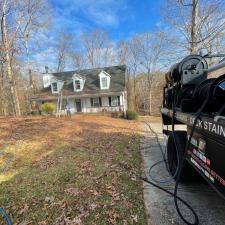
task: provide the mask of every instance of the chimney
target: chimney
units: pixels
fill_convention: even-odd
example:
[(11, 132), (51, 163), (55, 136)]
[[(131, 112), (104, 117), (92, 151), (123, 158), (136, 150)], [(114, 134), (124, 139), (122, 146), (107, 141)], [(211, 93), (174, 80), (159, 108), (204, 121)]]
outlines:
[(48, 74), (48, 68), (49, 70), (48, 66), (45, 66), (45, 73)]

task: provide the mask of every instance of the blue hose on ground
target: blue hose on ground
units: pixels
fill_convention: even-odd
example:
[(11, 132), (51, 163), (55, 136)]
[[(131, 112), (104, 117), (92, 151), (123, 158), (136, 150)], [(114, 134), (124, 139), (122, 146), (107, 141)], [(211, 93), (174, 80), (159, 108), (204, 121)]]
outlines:
[(7, 223), (7, 225), (13, 225), (13, 224), (10, 218), (7, 213), (2, 209), (4, 208), (0, 208), (0, 212)]

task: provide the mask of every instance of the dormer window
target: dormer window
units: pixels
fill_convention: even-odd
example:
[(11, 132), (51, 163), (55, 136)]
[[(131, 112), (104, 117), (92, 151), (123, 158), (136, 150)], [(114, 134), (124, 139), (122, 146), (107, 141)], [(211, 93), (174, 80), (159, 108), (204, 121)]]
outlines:
[(51, 85), (51, 79), (53, 79), (53, 75), (49, 74), (44, 74), (43, 77), (43, 87), (46, 88), (50, 87)]
[(80, 80), (75, 80), (75, 88), (77, 91), (81, 89), (81, 85)]
[(84, 87), (85, 82), (85, 78), (83, 76), (76, 74), (74, 74), (73, 77), (73, 83), (74, 91), (77, 92), (82, 91)]
[(50, 81), (51, 84), (51, 88), (52, 94), (57, 94), (62, 90), (64, 83), (63, 81), (59, 80), (54, 77), (52, 77)]
[(109, 74), (104, 71), (101, 71), (99, 74), (100, 85), (100, 89), (109, 89), (110, 85), (110, 81), (111, 77)]
[(53, 92), (58, 92), (58, 87), (57, 82), (53, 82), (55, 83), (52, 83), (52, 88)]
[(107, 86), (107, 77), (103, 77), (101, 78), (102, 80), (102, 88), (107, 88), (108, 84)]

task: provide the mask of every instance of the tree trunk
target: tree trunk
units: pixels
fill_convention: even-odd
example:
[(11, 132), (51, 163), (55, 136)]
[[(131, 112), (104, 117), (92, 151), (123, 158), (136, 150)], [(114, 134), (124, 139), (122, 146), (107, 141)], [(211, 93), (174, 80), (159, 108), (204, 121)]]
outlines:
[(15, 78), (13, 77), (11, 65), (9, 54), (10, 53), (6, 52), (6, 58), (7, 68), (7, 72), (8, 80), (10, 84), (10, 91), (12, 98), (13, 104), (13, 108), (15, 116), (20, 116), (21, 114), (19, 102), (18, 94), (16, 86)]
[(196, 31), (197, 25), (198, 9), (198, 1), (200, 0), (192, 0), (192, 16), (191, 33), (191, 49), (190, 49), (192, 54), (196, 53), (197, 49), (196, 50), (197, 44), (197, 29)]
[(8, 38), (6, 21), (5, 12), (2, 13), (4, 13), (3, 18), (2, 31), (3, 39), (3, 43), (5, 54), (5, 59), (7, 71), (7, 76), (10, 87), (10, 91), (13, 103), (13, 107), (14, 115), (16, 116), (20, 116), (21, 114), (20, 108), (18, 95), (16, 87), (15, 77), (13, 77), (10, 55), (9, 51), (10, 47), (8, 42)]
[(151, 103), (152, 99), (152, 95), (151, 91), (153, 79), (153, 73), (152, 75), (151, 70), (149, 67), (147, 70), (148, 84), (149, 98), (149, 115), (153, 114), (152, 113), (152, 101)]
[(29, 83), (30, 87), (32, 90), (32, 94), (35, 94), (37, 90), (37, 88), (34, 80), (33, 77), (30, 65), (30, 54), (28, 42), (28, 37), (29, 39), (28, 33), (25, 37), (25, 46), (26, 50), (27, 64), (28, 71)]
[(6, 116), (7, 112), (6, 111), (6, 104), (5, 97), (4, 82), (4, 74), (3, 65), (1, 65), (1, 69), (0, 84), (0, 114)]
[(149, 115), (153, 114), (152, 113), (152, 85), (150, 85), (149, 90)]

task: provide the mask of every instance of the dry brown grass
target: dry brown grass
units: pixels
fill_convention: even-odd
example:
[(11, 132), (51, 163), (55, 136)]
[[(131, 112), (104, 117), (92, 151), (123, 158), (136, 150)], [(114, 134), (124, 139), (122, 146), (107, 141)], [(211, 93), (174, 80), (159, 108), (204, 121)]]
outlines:
[(6, 209), (11, 216), (15, 224), (61, 225), (78, 224), (146, 224), (141, 183), (138, 178), (141, 173), (141, 158), (139, 152), (138, 122), (101, 116), (77, 115), (71, 118), (37, 117), (11, 118), (0, 118), (0, 163), (1, 167), (0, 180), (0, 206)]

